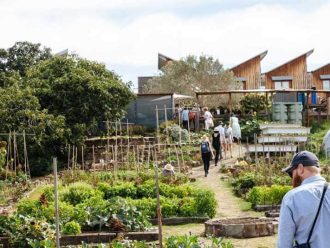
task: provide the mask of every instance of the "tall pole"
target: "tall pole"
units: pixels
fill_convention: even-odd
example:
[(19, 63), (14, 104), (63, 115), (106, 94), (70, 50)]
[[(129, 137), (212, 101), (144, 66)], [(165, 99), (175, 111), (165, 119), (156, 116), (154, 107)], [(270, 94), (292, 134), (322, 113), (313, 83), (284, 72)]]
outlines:
[(160, 141), (160, 137), (159, 122), (159, 118), (158, 107), (156, 104), (156, 118), (157, 132), (157, 138), (158, 150), (160, 149), (160, 145), (159, 147)]
[[(156, 162), (154, 166), (155, 170), (155, 174), (156, 186), (157, 204), (157, 211), (158, 227), (158, 231), (159, 247), (161, 248), (163, 247), (162, 242), (162, 223), (161, 208), (160, 203), (159, 186), (158, 170), (158, 166)], [(156, 154), (156, 151), (155, 152)]]
[(57, 190), (58, 186), (57, 166), (57, 159), (55, 156), (53, 159), (54, 181), (54, 189), (55, 197), (54, 195), (55, 211), (55, 217), (56, 235), (56, 248), (60, 248), (60, 244), (59, 235), (60, 235), (59, 230), (59, 217), (58, 200), (58, 194)]

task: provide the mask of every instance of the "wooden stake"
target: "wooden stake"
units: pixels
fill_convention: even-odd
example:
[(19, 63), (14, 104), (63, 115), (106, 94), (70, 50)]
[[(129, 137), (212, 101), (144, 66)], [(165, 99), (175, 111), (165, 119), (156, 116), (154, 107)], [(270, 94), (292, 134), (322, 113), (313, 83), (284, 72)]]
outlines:
[[(70, 158), (71, 146), (72, 145), (68, 144), (68, 160), (67, 165), (69, 171), (70, 168)], [(94, 145), (93, 147), (93, 158), (94, 156)], [(93, 162), (94, 164), (94, 161)]]
[(59, 223), (59, 216), (58, 199), (58, 191), (57, 193), (58, 183), (57, 166), (57, 159), (55, 156), (53, 159), (54, 181), (54, 191), (55, 195), (54, 196), (55, 214), (55, 218), (56, 236), (56, 248), (60, 248), (60, 240)]
[[(159, 118), (158, 107), (156, 104), (156, 118), (157, 132), (157, 144), (160, 144), (160, 137), (159, 122)], [(158, 145), (158, 150), (160, 150), (160, 148)]]

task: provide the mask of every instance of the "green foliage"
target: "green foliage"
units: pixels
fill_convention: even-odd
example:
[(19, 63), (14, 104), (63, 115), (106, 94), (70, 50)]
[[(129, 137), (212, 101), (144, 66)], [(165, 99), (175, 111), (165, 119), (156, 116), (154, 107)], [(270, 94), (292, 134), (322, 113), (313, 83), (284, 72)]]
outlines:
[(264, 112), (270, 108), (269, 104), (265, 96), (264, 95), (256, 94), (247, 94), (240, 100), (240, 104), (241, 108), (240, 108), (243, 113), (247, 113), (251, 112), (253, 113), (255, 112), (257, 116), (258, 115), (262, 112)]
[(209, 190), (198, 190), (196, 194), (194, 195), (196, 203), (197, 210), (197, 214), (200, 216), (206, 215), (207, 216), (211, 218), (212, 218), (215, 216), (216, 212), (217, 202), (216, 200), (213, 192)]
[(137, 193), (137, 189), (134, 184), (135, 183), (129, 182), (124, 182), (119, 184), (111, 186), (110, 185), (105, 183), (101, 183), (98, 185), (98, 189), (102, 192), (103, 192), (104, 196), (105, 199), (109, 199), (115, 196), (127, 197), (136, 198)]
[(198, 237), (194, 235), (188, 236), (189, 235), (186, 235), (182, 236), (171, 236), (165, 239), (165, 246), (168, 248), (175, 248), (179, 247), (186, 248), (200, 248), (201, 246), (201, 245), (198, 240)]
[(256, 185), (256, 176), (259, 176), (255, 173), (249, 172), (251, 173), (245, 173), (244, 175), (232, 180), (232, 185), (234, 188), (234, 193), (239, 196), (243, 195)]
[(74, 221), (70, 221), (70, 222), (65, 223), (62, 229), (62, 234), (67, 235), (76, 235), (81, 233), (81, 228), (79, 224), (80, 223), (78, 223)]
[(284, 195), (293, 187), (289, 186), (273, 185), (271, 187), (263, 186), (258, 186), (253, 188), (248, 192), (247, 196), (247, 200), (253, 204), (254, 205), (276, 204), (280, 204)]
[(211, 245), (207, 245), (199, 241), (197, 236), (193, 235), (185, 235), (181, 236), (179, 235), (175, 235), (169, 237), (165, 239), (165, 247), (168, 248), (179, 248), (177, 247), (184, 248), (234, 248), (234, 246), (230, 241), (226, 241), (222, 238), (219, 238), (211, 237), (211, 241), (212, 241)]
[(52, 225), (43, 220), (31, 217), (20, 215), (15, 215), (10, 218), (10, 229), (6, 231), (10, 238), (10, 247), (15, 247), (19, 248), (22, 247), (51, 248), (55, 247), (55, 229), (54, 225)]
[(0, 172), (4, 167), (5, 165), (7, 152), (5, 147), (1, 147), (0, 150)]
[(325, 158), (325, 153), (323, 149), (322, 148), (321, 150), (324, 137), (326, 134), (329, 129), (330, 131), (330, 123), (329, 121), (325, 121), (320, 123), (318, 122), (314, 122), (311, 129), (311, 133), (309, 135), (309, 142), (307, 142), (307, 146), (306, 149), (314, 153), (320, 158)]
[(242, 120), (240, 123), (242, 138), (244, 140), (249, 140), (249, 142), (254, 142), (254, 134), (258, 135), (261, 132), (259, 123), (258, 122), (256, 119), (251, 119), (253, 120)]
[(129, 85), (123, 83), (119, 76), (113, 72), (106, 69), (105, 65), (83, 59), (76, 56), (70, 56), (64, 57), (56, 56), (38, 64), (30, 69), (27, 74), (27, 85), (33, 87), (42, 107), (48, 109), (50, 113), (56, 116), (61, 115), (65, 117), (66, 126), (71, 130), (69, 139), (71, 143), (80, 144), (84, 141), (86, 136), (97, 135), (103, 134), (99, 127), (104, 126), (103, 120), (112, 120), (121, 118), (126, 107), (133, 98), (133, 94), (130, 90)]
[[(168, 127), (168, 132), (171, 138), (174, 142), (179, 142), (180, 140), (180, 134), (181, 136), (181, 141), (184, 142), (188, 141), (189, 134), (187, 130), (185, 129), (183, 129), (178, 125), (175, 124)], [(180, 133), (181, 131), (181, 135)]]
[(76, 205), (83, 202), (88, 199), (92, 197), (102, 196), (101, 192), (97, 190), (94, 190), (92, 186), (86, 183), (81, 182), (77, 182), (77, 183), (72, 184), (64, 188), (60, 191), (60, 196), (62, 200), (75, 206)]
[[(162, 68), (162, 72), (159, 76), (149, 80), (143, 90), (148, 93), (161, 93), (176, 92), (180, 94), (195, 96), (195, 91), (210, 91), (208, 92), (223, 90), (236, 89), (238, 85), (237, 81), (236, 81), (232, 72), (224, 69), (223, 65), (216, 59), (210, 56), (203, 55), (198, 57), (190, 55), (185, 58), (175, 61), (173, 61), (166, 66)], [(217, 106), (221, 103), (225, 103), (224, 99), (211, 97), (203, 97), (203, 104), (211, 106)]]

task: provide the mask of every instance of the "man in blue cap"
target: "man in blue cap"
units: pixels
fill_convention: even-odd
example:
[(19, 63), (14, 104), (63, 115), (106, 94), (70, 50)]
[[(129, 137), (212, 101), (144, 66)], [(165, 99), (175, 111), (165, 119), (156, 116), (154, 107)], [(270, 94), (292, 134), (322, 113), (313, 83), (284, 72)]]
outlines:
[(324, 248), (330, 247), (330, 194), (327, 190), (327, 185), (326, 181), (320, 174), (320, 166), (319, 161), (315, 154), (307, 151), (300, 151), (293, 158), (290, 165), (281, 171), (288, 173), (292, 179), (293, 189), (288, 192), (284, 197), (282, 201), (280, 213), (278, 236), (277, 248), (301, 247)]

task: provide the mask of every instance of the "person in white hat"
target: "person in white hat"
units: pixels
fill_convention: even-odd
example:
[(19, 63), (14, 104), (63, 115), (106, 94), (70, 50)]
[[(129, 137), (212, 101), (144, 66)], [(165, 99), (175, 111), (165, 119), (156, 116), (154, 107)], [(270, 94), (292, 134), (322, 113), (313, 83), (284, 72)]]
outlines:
[(171, 164), (166, 164), (164, 167), (162, 172), (163, 176), (171, 177), (175, 175), (174, 168)]

